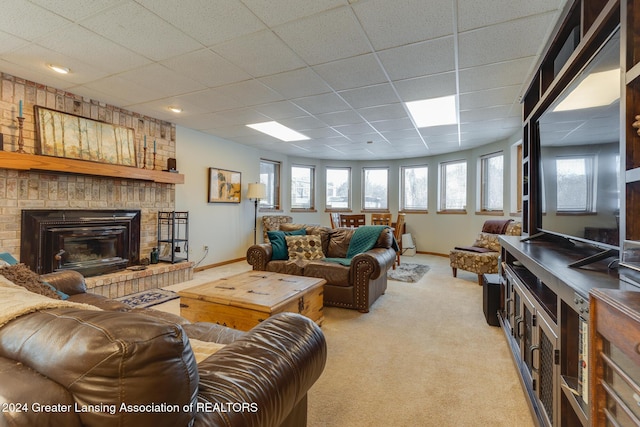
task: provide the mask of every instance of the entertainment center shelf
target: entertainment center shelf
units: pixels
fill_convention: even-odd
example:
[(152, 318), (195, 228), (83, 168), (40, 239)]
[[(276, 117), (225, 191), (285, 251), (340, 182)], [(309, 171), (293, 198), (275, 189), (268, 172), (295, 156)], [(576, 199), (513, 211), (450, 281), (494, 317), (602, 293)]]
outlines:
[(571, 268), (569, 264), (598, 252), (597, 248), (581, 243), (574, 244), (552, 237), (526, 241), (517, 236), (501, 236), (504, 302), (498, 316), (517, 368), (534, 417), (540, 426), (570, 426), (585, 427), (590, 426), (589, 417), (588, 357), (585, 345), (588, 341), (589, 309), (589, 294), (594, 289), (618, 289), (631, 287), (618, 277), (618, 270), (609, 268), (609, 260), (603, 260), (581, 268)]
[(121, 178), (134, 179), (157, 182), (157, 183), (180, 184), (184, 184), (184, 176), (183, 174), (125, 166), (101, 163), (72, 159), (54, 157), (23, 153), (0, 151), (0, 168), (5, 169), (42, 171), (66, 173)]

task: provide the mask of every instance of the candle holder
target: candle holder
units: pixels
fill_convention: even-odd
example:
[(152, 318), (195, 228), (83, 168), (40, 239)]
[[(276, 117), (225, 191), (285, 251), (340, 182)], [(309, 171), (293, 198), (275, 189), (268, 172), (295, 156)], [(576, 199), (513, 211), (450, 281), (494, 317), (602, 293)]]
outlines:
[(23, 129), (25, 117), (17, 117), (18, 125), (18, 149), (14, 152), (21, 153), (26, 153), (26, 152), (23, 148), (24, 144), (23, 133)]
[(156, 166), (156, 152), (154, 152), (153, 155), (153, 165), (152, 170), (155, 170)]
[(147, 150), (147, 146), (143, 147), (143, 164), (142, 169), (146, 169), (146, 164)]

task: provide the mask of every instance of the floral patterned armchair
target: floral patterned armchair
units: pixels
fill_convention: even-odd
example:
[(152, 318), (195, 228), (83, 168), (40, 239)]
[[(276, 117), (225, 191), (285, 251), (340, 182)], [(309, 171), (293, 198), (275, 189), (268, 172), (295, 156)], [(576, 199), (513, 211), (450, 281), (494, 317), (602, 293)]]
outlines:
[(522, 223), (509, 220), (488, 220), (485, 223), (481, 232), (476, 240), (471, 246), (463, 247), (455, 247), (450, 253), (450, 264), (452, 268), (453, 276), (457, 278), (457, 270), (460, 269), (478, 274), (478, 284), (482, 286), (482, 278), (483, 274), (498, 273), (498, 260), (501, 248), (498, 237), (500, 234), (511, 235), (520, 235), (522, 230)]
[(280, 224), (287, 223), (292, 223), (293, 219), (291, 216), (277, 215), (269, 215), (265, 216), (262, 216), (263, 233), (264, 243), (269, 243), (269, 239), (267, 233), (269, 231), (276, 231), (280, 229)]

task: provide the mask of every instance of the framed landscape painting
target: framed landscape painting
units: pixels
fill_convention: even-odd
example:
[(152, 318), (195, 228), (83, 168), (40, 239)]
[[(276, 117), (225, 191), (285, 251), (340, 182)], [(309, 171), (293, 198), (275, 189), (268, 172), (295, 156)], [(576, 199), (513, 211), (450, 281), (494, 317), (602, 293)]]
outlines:
[(240, 203), (241, 197), (241, 173), (239, 172), (215, 168), (209, 168), (209, 169), (208, 203)]
[(135, 139), (133, 129), (94, 120), (41, 107), (35, 106), (35, 115), (39, 154), (60, 157), (94, 161), (98, 162), (137, 167), (137, 159)]

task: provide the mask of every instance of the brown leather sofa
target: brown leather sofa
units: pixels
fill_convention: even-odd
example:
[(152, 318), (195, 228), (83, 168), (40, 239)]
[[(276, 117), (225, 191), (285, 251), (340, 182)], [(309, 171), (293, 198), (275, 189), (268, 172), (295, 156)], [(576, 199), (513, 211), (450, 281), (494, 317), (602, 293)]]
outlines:
[[(83, 276), (71, 271), (41, 276), (54, 286), (71, 296), (68, 300), (98, 306), (103, 311), (94, 311), (81, 308), (56, 308), (36, 311), (11, 320), (0, 329), (0, 426), (150, 426), (188, 426), (289, 427), (306, 425), (306, 392), (320, 376), (326, 362), (326, 344), (320, 328), (305, 317), (290, 312), (270, 317), (247, 333), (208, 323), (190, 323), (181, 317), (150, 309), (132, 309), (123, 303), (86, 292)], [(220, 349), (197, 364), (190, 340), (226, 344)]]
[[(324, 305), (353, 309), (366, 313), (374, 302), (385, 293), (387, 286), (387, 272), (394, 264), (397, 248), (391, 228), (382, 228), (374, 248), (352, 257), (350, 265), (345, 265), (335, 262), (329, 262), (322, 258), (309, 260), (289, 259), (274, 260), (272, 243), (255, 244), (247, 250), (247, 260), (254, 270), (321, 278), (327, 280), (324, 289)], [(286, 223), (280, 225), (280, 231), (289, 232), (305, 228), (306, 234), (320, 236), (324, 258), (345, 258), (352, 237), (357, 228), (334, 228)]]

